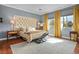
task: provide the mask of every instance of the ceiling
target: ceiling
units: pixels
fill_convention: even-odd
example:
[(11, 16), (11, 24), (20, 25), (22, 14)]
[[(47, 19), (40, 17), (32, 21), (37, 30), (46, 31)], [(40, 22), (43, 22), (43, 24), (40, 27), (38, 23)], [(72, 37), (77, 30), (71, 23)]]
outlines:
[(6, 6), (18, 9), (23, 10), (27, 12), (30, 12), (31, 13), (40, 15), (48, 13), (53, 12), (57, 10), (66, 8), (74, 5), (72, 4), (4, 4), (4, 6)]

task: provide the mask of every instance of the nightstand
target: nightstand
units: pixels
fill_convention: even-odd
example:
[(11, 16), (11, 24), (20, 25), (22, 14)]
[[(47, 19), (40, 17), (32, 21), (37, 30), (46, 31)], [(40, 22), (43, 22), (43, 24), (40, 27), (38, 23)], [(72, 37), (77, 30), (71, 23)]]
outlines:
[[(73, 34), (75, 37), (75, 34), (78, 38), (78, 32), (74, 31), (70, 31), (70, 40), (72, 40), (71, 37), (72, 39), (71, 35)], [(77, 39), (77, 38), (76, 37), (76, 39)]]
[(18, 31), (7, 31), (7, 41), (9, 37), (14, 36), (18, 37)]

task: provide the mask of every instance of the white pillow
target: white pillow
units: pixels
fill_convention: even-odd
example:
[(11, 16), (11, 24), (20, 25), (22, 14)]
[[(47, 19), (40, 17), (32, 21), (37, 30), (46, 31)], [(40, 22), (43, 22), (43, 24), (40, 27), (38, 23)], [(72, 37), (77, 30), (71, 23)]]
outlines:
[(25, 27), (21, 27), (23, 28), (23, 32), (27, 32), (27, 28)]
[(24, 29), (21, 27), (16, 26), (15, 25), (14, 30), (21, 31)]
[(30, 27), (29, 26), (28, 31), (35, 31), (35, 28), (34, 27)]

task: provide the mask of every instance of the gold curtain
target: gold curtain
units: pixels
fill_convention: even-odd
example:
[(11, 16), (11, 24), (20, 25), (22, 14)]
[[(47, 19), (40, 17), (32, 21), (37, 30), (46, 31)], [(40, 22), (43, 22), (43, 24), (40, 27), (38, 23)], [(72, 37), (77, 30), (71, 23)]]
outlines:
[(61, 37), (61, 29), (60, 25), (61, 27), (60, 23), (60, 19), (61, 15), (59, 14), (61, 14), (59, 10), (55, 12), (54, 15), (54, 20), (55, 18), (54, 23), (54, 29), (55, 33), (54, 31), (55, 37)]
[(77, 5), (75, 6), (74, 6), (73, 10), (74, 22), (73, 24), (74, 30), (75, 31), (79, 32), (79, 6)]
[(44, 30), (47, 31), (48, 31), (48, 15), (46, 13), (44, 16)]
[[(79, 6), (77, 5), (73, 7), (73, 15), (74, 19), (73, 24), (73, 30), (77, 32), (78, 32), (79, 35)], [(77, 37), (74, 37), (74, 41), (75, 39)]]

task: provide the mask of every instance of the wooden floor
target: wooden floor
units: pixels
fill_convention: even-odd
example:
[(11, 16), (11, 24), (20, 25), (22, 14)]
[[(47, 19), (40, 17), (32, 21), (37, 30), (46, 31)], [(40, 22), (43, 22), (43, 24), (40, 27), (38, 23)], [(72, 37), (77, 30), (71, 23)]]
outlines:
[(15, 39), (10, 39), (7, 41), (8, 40), (2, 41), (0, 41), (0, 54), (12, 54), (12, 52), (10, 46), (10, 45), (19, 43), (25, 41), (23, 39), (19, 38)]
[[(19, 38), (15, 39), (13, 39), (6, 41), (7, 40), (4, 41), (0, 41), (0, 54), (12, 54), (12, 49), (11, 51), (10, 45), (19, 43), (25, 41), (23, 39)], [(75, 55), (76, 54), (79, 54), (79, 44), (76, 44), (76, 46), (74, 50)]]

